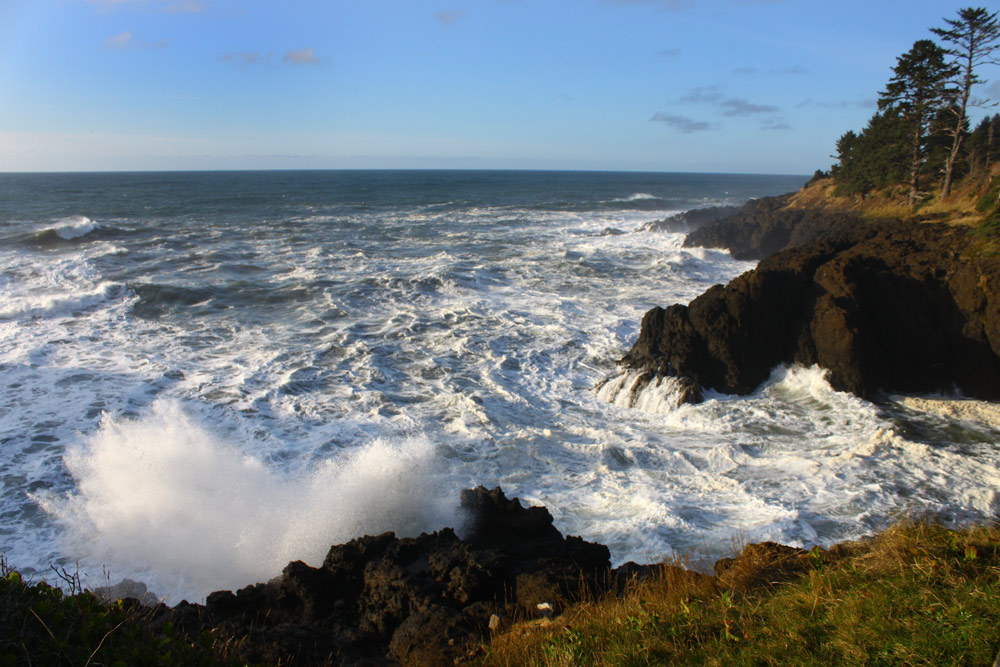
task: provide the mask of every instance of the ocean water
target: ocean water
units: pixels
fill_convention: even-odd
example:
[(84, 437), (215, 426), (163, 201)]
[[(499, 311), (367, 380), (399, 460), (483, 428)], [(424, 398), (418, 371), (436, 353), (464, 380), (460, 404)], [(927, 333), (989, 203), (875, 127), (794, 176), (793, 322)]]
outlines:
[(685, 554), (708, 559), (730, 554), (739, 542), (770, 540), (805, 546), (859, 537), (902, 516), (930, 514), (954, 523), (996, 517), (1000, 511), (1000, 432), (987, 407), (935, 411), (930, 400), (877, 405), (832, 390), (818, 368), (780, 368), (750, 397), (710, 394), (703, 404), (678, 406), (670, 381), (632, 398), (616, 363), (636, 338), (642, 314), (652, 306), (682, 303), (754, 266), (716, 250), (681, 248), (682, 234), (643, 231), (644, 224), (680, 211), (795, 190), (805, 177), (560, 172), (322, 171), (98, 174), (0, 174), (0, 550), (14, 566), (42, 577), (53, 567), (77, 568), (91, 584), (139, 578), (170, 603), (271, 578), (291, 559), (320, 563), (330, 544), (388, 530), (407, 535), (460, 524), (459, 490), (482, 484), (549, 508), (560, 531), (608, 544), (615, 562), (650, 562)]

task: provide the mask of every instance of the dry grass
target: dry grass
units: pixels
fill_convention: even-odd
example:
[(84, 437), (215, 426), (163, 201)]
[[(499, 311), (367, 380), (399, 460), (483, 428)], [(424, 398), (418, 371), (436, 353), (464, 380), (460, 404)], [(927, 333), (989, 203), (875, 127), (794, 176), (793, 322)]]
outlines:
[(624, 595), (575, 606), (549, 624), (522, 623), (493, 638), (483, 665), (905, 665), (992, 665), (1000, 645), (1000, 530), (996, 526), (954, 531), (929, 523), (900, 523), (868, 541), (843, 545), (827, 550), (781, 550), (768, 545), (751, 545), (716, 578), (694, 576), (669, 566), (652, 580), (631, 583)]
[(943, 200), (935, 193), (929, 193), (916, 207), (908, 205), (908, 194), (905, 187), (901, 186), (865, 195), (849, 195), (843, 196), (835, 194), (836, 184), (833, 178), (818, 179), (795, 194), (789, 203), (789, 208), (828, 208), (840, 211), (847, 210), (868, 218), (879, 219), (893, 218), (921, 222), (944, 222), (954, 225), (973, 226), (981, 223), (985, 213), (977, 209), (977, 204), (990, 186), (991, 182), (989, 173), (977, 178), (967, 178), (959, 182), (947, 200)]

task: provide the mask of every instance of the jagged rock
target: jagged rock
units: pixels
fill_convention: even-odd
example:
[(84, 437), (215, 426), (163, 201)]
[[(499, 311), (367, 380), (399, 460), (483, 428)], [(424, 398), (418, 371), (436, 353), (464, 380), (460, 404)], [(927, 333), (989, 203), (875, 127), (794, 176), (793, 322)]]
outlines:
[(689, 304), (649, 310), (643, 319), (639, 338), (621, 362), (630, 368), (693, 379), (703, 387), (741, 395), (753, 391), (779, 363), (817, 364), (826, 369), (832, 387), (871, 399), (884, 391), (923, 393), (960, 390), (965, 396), (993, 400), (1000, 398), (1000, 259), (973, 255), (967, 231), (945, 225), (881, 222), (844, 226), (821, 241), (776, 253), (725, 286), (714, 286)]
[(736, 211), (717, 220), (707, 222), (688, 234), (684, 242), (685, 247), (727, 248), (735, 259), (761, 259), (784, 249), (806, 245), (817, 241), (846, 233), (852, 234), (862, 222), (861, 218), (849, 213), (815, 209), (785, 208), (793, 194), (752, 200)]
[(159, 597), (148, 589), (145, 583), (125, 578), (116, 584), (97, 587), (93, 590), (93, 594), (104, 601), (113, 602), (122, 599), (134, 599), (144, 606), (156, 606), (159, 602)]
[(392, 533), (359, 538), (331, 548), (320, 568), (297, 561), (288, 564), (280, 578), (231, 592), (211, 593), (204, 606), (183, 604), (164, 612), (163, 622), (170, 620), (194, 637), (209, 629), (218, 642), (230, 637), (243, 658), (252, 662), (320, 664), (327, 660), (342, 664), (383, 664), (389, 661), (406, 665), (451, 664), (469, 641), (488, 633), (492, 618), (512, 618), (542, 602), (555, 602), (581, 594), (580, 585), (594, 594), (603, 588), (611, 562), (607, 548), (575, 537), (562, 538), (545, 507), (522, 507), (516, 499), (507, 499), (500, 489), (478, 488), (462, 492), (462, 507), (468, 514), (469, 535), (461, 540), (451, 528), (413, 538), (398, 538)]
[(697, 229), (706, 224), (734, 214), (741, 209), (735, 206), (719, 206), (693, 209), (670, 216), (665, 219), (646, 223), (639, 229), (643, 231), (687, 233)]

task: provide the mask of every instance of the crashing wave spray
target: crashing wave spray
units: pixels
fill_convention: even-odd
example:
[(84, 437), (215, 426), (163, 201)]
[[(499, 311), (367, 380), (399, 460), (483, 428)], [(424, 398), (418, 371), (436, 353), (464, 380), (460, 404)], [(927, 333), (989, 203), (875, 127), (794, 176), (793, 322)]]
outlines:
[(282, 474), (220, 441), (171, 401), (159, 400), (148, 416), (132, 421), (105, 416), (99, 430), (80, 447), (68, 452), (64, 461), (77, 483), (76, 492), (64, 497), (34, 497), (63, 527), (66, 553), (81, 555), (83, 567), (107, 567), (113, 577), (130, 576), (144, 579), (154, 591), (174, 602), (182, 596), (198, 600), (216, 589), (239, 587), (275, 576), (291, 559), (320, 563), (330, 545), (362, 535), (394, 530), (407, 535), (456, 524), (456, 493), (445, 494), (433, 474), (434, 449), (425, 438), (394, 443), (381, 439), (339, 458), (325, 461), (302, 474)]

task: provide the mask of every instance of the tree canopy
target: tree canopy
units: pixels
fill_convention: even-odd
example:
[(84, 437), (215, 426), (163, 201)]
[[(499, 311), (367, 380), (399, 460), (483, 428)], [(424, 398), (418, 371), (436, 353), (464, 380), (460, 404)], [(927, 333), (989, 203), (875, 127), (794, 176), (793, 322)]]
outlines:
[(916, 204), (932, 185), (941, 188), (943, 198), (949, 195), (954, 178), (982, 169), (1000, 157), (997, 139), (1000, 134), (1000, 117), (986, 118), (971, 133), (967, 112), (970, 107), (985, 104), (972, 96), (974, 86), (987, 82), (981, 72), (983, 65), (1000, 64), (996, 55), (1000, 50), (1000, 24), (997, 13), (981, 8), (966, 8), (958, 11), (958, 19), (944, 19), (945, 27), (930, 30), (945, 43), (944, 47), (929, 39), (917, 40), (909, 51), (899, 56), (884, 90), (879, 92), (878, 111), (860, 132), (850, 131), (841, 136), (836, 145), (838, 162), (832, 169), (840, 194), (862, 194), (906, 184), (910, 205)]

